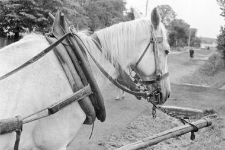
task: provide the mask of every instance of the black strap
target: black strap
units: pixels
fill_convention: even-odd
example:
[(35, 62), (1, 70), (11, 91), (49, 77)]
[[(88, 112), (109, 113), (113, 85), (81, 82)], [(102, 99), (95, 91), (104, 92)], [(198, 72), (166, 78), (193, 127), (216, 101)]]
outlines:
[(14, 146), (14, 150), (18, 150), (19, 149), (19, 145), (21, 133), (23, 131), (19, 130), (17, 131), (16, 132), (16, 140)]
[[(197, 126), (182, 118), (177, 117), (175, 116), (171, 116), (176, 118), (179, 119), (183, 124), (187, 124), (186, 123), (193, 127), (194, 128), (191, 132), (191, 137), (190, 138), (191, 140), (195, 140), (195, 132), (199, 132), (197, 131), (199, 130)], [(161, 109), (160, 108), (160, 110), (161, 110)], [(167, 113), (166, 112), (166, 114), (167, 114)]]
[(16, 132), (16, 140), (14, 146), (14, 150), (18, 150), (19, 148), (20, 137), (21, 135), (23, 123), (22, 118), (21, 116), (16, 116), (17, 120), (17, 128), (15, 132)]
[(195, 132), (199, 132), (197, 131), (199, 130), (197, 126), (189, 122), (187, 123), (192, 126), (194, 129), (195, 130), (191, 131), (191, 137), (190, 138), (191, 140), (195, 140)]
[(20, 66), (6, 74), (0, 77), (0, 81), (8, 77), (21, 70), (27, 66), (35, 62), (44, 56), (49, 52), (60, 43), (69, 35), (71, 35), (71, 33), (68, 33), (63, 36), (57, 41), (51, 45), (35, 56), (33, 57), (29, 60)]
[(140, 62), (147, 51), (151, 43), (156, 44), (154, 43), (159, 43), (163, 41), (163, 38), (162, 37), (158, 37), (155, 39), (152, 37), (150, 40), (150, 41), (146, 47), (144, 51), (138, 60), (135, 65), (136, 68)]
[(140, 62), (147, 51), (149, 47), (151, 42), (150, 41), (142, 54), (138, 60), (135, 65), (136, 68)]
[(169, 72), (168, 72), (164, 74), (158, 78), (156, 77), (155, 79), (147, 81), (140, 81), (140, 83), (144, 85), (148, 85), (156, 83), (161, 80), (164, 79), (164, 78), (169, 76)]

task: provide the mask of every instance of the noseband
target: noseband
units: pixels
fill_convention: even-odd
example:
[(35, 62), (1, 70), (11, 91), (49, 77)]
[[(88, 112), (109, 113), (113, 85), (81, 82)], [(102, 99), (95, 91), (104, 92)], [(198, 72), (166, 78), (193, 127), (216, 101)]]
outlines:
[(146, 47), (144, 51), (140, 57), (137, 62), (136, 62), (134, 67), (132, 67), (132, 71), (135, 67), (136, 69), (138, 65), (146, 53), (148, 49), (152, 42), (153, 46), (153, 51), (155, 59), (156, 68), (155, 75), (154, 74), (153, 79), (146, 81), (140, 81), (138, 82), (142, 85), (147, 85), (156, 84), (156, 86), (155, 90), (150, 92), (152, 97), (154, 96), (157, 99), (155, 100), (159, 100), (161, 91), (161, 88), (159, 82), (165, 78), (169, 76), (169, 72), (168, 72), (164, 74), (163, 75), (161, 69), (160, 71), (159, 61), (159, 57), (158, 52), (157, 43), (161, 43), (163, 40), (163, 38), (161, 37), (157, 37), (156, 39), (152, 33), (152, 37), (151, 37), (150, 41)]

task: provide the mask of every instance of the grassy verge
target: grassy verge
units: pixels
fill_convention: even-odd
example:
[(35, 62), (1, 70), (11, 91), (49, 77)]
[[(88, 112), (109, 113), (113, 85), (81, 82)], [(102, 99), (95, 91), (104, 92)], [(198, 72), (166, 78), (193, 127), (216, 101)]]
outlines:
[(221, 54), (217, 52), (213, 53), (206, 62), (205, 64), (204, 64), (191, 75), (190, 76), (186, 76), (184, 77), (182, 82), (184, 83), (201, 85), (208, 86), (216, 88), (219, 88), (225, 85), (225, 63), (221, 56)]

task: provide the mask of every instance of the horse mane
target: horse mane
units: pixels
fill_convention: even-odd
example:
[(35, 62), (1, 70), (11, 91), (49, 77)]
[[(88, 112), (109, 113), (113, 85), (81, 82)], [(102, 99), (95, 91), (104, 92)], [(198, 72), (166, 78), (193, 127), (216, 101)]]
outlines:
[(140, 34), (149, 34), (147, 35), (150, 39), (150, 25), (151, 25), (149, 21), (145, 19), (137, 19), (137, 20), (125, 22), (120, 23), (95, 32), (95, 33), (99, 39), (102, 47), (104, 51), (107, 56), (111, 61), (112, 62), (118, 62), (123, 68), (126, 67), (132, 58), (133, 54), (137, 48), (137, 42), (140, 37)]

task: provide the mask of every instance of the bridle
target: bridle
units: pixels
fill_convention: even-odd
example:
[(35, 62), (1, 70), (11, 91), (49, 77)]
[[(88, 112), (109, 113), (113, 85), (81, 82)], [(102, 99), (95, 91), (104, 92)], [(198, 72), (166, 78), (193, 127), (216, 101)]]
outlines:
[[(152, 103), (157, 104), (158, 101), (159, 103), (161, 92), (160, 81), (169, 76), (169, 73), (162, 74), (162, 71), (160, 70), (159, 61), (158, 50), (156, 44), (162, 42), (164, 38), (160, 37), (155, 38), (153, 34), (152, 33), (152, 37), (151, 37), (149, 42), (142, 54), (139, 58), (137, 62), (133, 65), (131, 64), (128, 68), (132, 69), (127, 77), (133, 79), (130, 79), (137, 88), (136, 90), (138, 89), (138, 91), (134, 91), (125, 85), (122, 84), (118, 82), (118, 79), (113, 79), (104, 69), (93, 57), (87, 49), (87, 51), (101, 72), (116, 86), (122, 90), (126, 92), (135, 96), (136, 96), (137, 99), (141, 99), (141, 97), (142, 97)], [(148, 81), (141, 81), (139, 75), (136, 73), (137, 67), (140, 62), (146, 53), (149, 48), (149, 47), (152, 43), (153, 45), (153, 49), (155, 60), (156, 67), (156, 71), (152, 79)], [(94, 42), (100, 51), (102, 52), (102, 48), (101, 43), (96, 34), (92, 37), (94, 38)], [(146, 85), (150, 85), (151, 84), (156, 84), (156, 87), (154, 91), (151, 91), (147, 90)], [(135, 75), (132, 75), (132, 72), (135, 72)], [(155, 100), (155, 101), (152, 100), (154, 96)], [(127, 73), (123, 70), (124, 73), (126, 74)], [(144, 88), (140, 88), (141, 85)]]
[[(160, 43), (164, 40), (162, 39), (164, 38), (160, 37), (155, 38), (153, 32), (152, 34), (152, 38), (151, 36), (150, 41), (146, 47), (142, 54), (134, 65), (131, 67), (132, 71), (136, 69), (137, 69), (137, 67), (143, 58), (149, 48), (150, 45), (153, 44), (153, 50), (155, 61), (155, 66), (156, 70), (154, 75), (153, 78), (153, 79), (146, 81), (142, 81), (139, 79), (135, 80), (140, 84), (145, 86), (147, 85), (156, 84), (156, 86), (155, 90), (151, 91), (151, 96), (155, 97), (155, 99), (159, 101), (161, 93), (161, 89), (160, 84), (159, 82), (169, 76), (169, 72), (162, 74), (162, 71), (160, 70), (159, 61), (159, 56), (158, 52), (157, 43)], [(135, 77), (138, 77), (138, 75), (135, 75)]]

